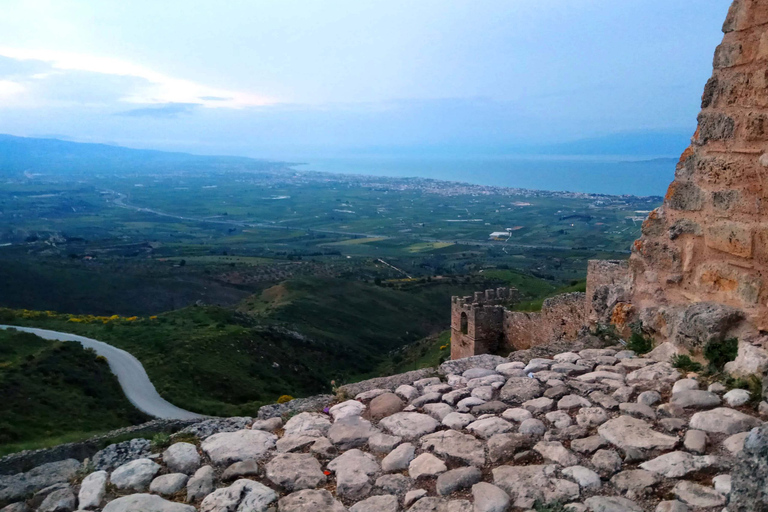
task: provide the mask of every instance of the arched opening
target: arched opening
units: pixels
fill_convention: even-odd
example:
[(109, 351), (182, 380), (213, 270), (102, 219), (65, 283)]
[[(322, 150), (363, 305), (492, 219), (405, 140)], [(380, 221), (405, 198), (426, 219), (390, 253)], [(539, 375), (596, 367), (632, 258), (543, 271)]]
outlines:
[(460, 322), (461, 333), (464, 334), (468, 334), (468, 318), (466, 313), (462, 311)]

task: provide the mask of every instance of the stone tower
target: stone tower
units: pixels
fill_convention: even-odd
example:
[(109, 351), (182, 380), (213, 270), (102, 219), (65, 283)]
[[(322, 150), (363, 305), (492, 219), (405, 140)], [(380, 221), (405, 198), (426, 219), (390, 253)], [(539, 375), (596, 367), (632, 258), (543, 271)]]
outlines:
[(696, 348), (695, 330), (724, 332), (737, 327), (743, 330), (746, 323), (755, 332), (768, 330), (768, 132), (768, 0), (735, 0), (722, 27), (725, 35), (714, 56), (712, 76), (704, 88), (697, 128), (690, 145), (681, 156), (662, 206), (652, 212), (642, 226), (642, 237), (635, 242), (630, 260), (631, 302), (648, 330), (690, 348)]
[(504, 336), (504, 304), (517, 297), (517, 290), (505, 288), (488, 289), (484, 292), (475, 292), (473, 296), (462, 297), (452, 296), (451, 315), (451, 359), (457, 359), (478, 354), (493, 353), (500, 345)]

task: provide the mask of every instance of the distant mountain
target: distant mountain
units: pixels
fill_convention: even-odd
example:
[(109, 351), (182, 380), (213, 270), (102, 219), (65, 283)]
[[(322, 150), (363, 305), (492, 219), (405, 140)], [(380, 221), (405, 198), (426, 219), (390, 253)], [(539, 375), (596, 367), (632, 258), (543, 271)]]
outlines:
[(0, 175), (16, 174), (22, 172), (53, 174), (106, 172), (118, 172), (132, 170), (139, 166), (144, 170), (194, 170), (199, 169), (214, 170), (218, 167), (225, 169), (251, 170), (256, 171), (274, 169), (278, 163), (242, 157), (218, 156), (206, 156), (150, 150), (141, 150), (103, 144), (81, 143), (52, 139), (42, 139), (0, 135)]

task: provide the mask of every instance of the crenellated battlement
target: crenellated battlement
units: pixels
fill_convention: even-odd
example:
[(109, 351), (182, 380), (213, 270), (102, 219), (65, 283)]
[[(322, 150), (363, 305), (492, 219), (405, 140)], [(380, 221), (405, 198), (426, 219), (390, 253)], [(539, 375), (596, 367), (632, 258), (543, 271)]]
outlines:
[(476, 291), (473, 295), (461, 297), (457, 296), (452, 297), (452, 304), (462, 306), (475, 305), (479, 306), (508, 304), (518, 300), (519, 293), (516, 288), (499, 287), (494, 289), (487, 289), (484, 291)]

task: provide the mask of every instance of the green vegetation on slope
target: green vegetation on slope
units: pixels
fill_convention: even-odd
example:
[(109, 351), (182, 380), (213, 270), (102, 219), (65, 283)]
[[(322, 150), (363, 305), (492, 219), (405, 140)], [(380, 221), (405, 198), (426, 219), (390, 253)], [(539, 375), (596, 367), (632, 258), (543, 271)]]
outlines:
[(442, 282), (405, 283), (400, 287), (389, 287), (331, 278), (306, 278), (288, 280), (244, 301), (236, 310), (212, 306), (193, 306), (136, 321), (78, 321), (65, 315), (43, 315), (33, 318), (6, 310), (0, 310), (0, 319), (7, 322), (81, 334), (104, 341), (129, 351), (142, 362), (159, 393), (173, 404), (200, 413), (216, 415), (253, 415), (261, 405), (274, 402), (280, 395), (305, 396), (330, 390), (330, 381), (349, 382), (376, 375), (376, 368), (389, 357), (390, 352), (445, 328), (448, 322), (449, 301), (452, 294), (462, 294), (484, 285), (482, 281), (457, 284)]
[(48, 437), (60, 442), (62, 434), (68, 434), (67, 439), (75, 439), (95, 431), (104, 431), (144, 422), (150, 419), (134, 407), (125, 397), (116, 378), (111, 372), (106, 361), (97, 357), (95, 353), (74, 342), (60, 342), (45, 340), (32, 334), (0, 329), (0, 417), (0, 455), (29, 447), (35, 447)]

